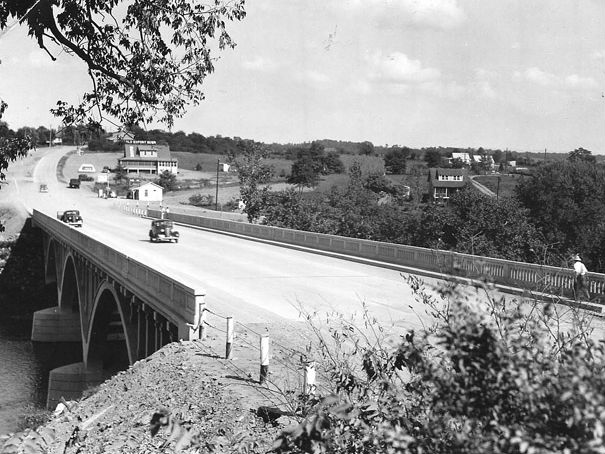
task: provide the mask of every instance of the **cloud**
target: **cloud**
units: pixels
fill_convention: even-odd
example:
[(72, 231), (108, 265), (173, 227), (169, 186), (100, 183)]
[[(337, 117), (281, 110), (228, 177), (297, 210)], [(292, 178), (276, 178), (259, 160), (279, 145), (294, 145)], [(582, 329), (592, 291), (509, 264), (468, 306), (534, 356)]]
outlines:
[(278, 68), (278, 64), (271, 60), (260, 56), (257, 56), (249, 60), (242, 62), (242, 67), (249, 70), (253, 71), (262, 72), (273, 72)]
[(325, 74), (315, 70), (306, 70), (297, 74), (297, 79), (302, 82), (315, 87), (316, 88), (322, 88), (326, 86), (330, 81), (330, 77)]
[(457, 0), (350, 0), (346, 1), (340, 0), (334, 0), (339, 7), (344, 8), (354, 7), (357, 11), (361, 11), (365, 14), (379, 18), (381, 22), (393, 26), (398, 26), (405, 24), (448, 30), (456, 27), (463, 23), (466, 18), (464, 11), (458, 4)]
[(371, 68), (369, 78), (375, 81), (394, 84), (417, 84), (439, 80), (441, 76), (440, 70), (429, 67), (424, 67), (420, 61), (411, 59), (401, 52), (396, 52), (386, 55), (378, 52), (368, 57), (368, 62)]
[(536, 67), (531, 67), (522, 72), (516, 70), (513, 74), (513, 80), (518, 81), (526, 81), (545, 87), (556, 89), (569, 89), (588, 90), (598, 87), (597, 83), (593, 78), (580, 76), (576, 74), (563, 77), (547, 72), (543, 71)]
[(394, 3), (401, 3), (402, 9), (411, 16), (413, 22), (418, 24), (447, 29), (453, 28), (461, 24), (465, 20), (465, 15), (462, 9), (458, 5), (456, 0), (402, 0), (398, 2), (395, 0)]
[(593, 52), (590, 56), (593, 60), (602, 61), (600, 60), (605, 60), (605, 49), (601, 50), (597, 50)]

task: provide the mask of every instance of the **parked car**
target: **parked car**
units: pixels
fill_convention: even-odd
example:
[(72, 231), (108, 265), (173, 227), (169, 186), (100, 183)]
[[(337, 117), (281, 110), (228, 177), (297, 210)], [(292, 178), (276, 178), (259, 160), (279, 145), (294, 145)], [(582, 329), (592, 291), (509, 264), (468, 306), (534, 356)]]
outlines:
[(150, 242), (163, 242), (165, 241), (178, 243), (179, 237), (179, 232), (174, 229), (173, 220), (161, 219), (159, 220), (153, 220), (151, 224), (151, 228), (149, 232), (149, 236)]
[(83, 220), (80, 214), (79, 210), (67, 210), (63, 211), (57, 211), (57, 219), (71, 226), (76, 227), (82, 227), (83, 223)]
[(80, 179), (78, 178), (71, 178), (69, 182), (69, 187), (79, 189), (80, 187)]
[(39, 192), (42, 193), (46, 193), (48, 192), (48, 188), (47, 184), (40, 184), (39, 188)]

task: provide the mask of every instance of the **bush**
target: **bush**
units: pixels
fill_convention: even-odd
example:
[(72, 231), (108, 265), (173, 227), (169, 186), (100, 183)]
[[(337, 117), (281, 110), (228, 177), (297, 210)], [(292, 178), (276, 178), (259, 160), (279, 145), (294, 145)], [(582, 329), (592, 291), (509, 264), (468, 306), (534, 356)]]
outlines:
[[(332, 395), (300, 399), (299, 413), (304, 419), (296, 428), (285, 430), (275, 443), (275, 452), (306, 453), (474, 453), (604, 453), (605, 397), (602, 392), (605, 381), (605, 347), (592, 340), (589, 319), (570, 309), (565, 317), (555, 305), (510, 303), (485, 296), (479, 305), (474, 297), (465, 297), (452, 286), (438, 289), (442, 299), (437, 300), (424, 294), (420, 280), (410, 279), (410, 283), (436, 320), (436, 324), (419, 333), (409, 332), (392, 347), (385, 332), (365, 311), (365, 327), (354, 326), (349, 319), (341, 318), (339, 326), (331, 328), (327, 337), (317, 328), (319, 357), (325, 364), (333, 384)], [(564, 317), (569, 325), (568, 332), (561, 329)]]
[(214, 198), (212, 195), (206, 194), (194, 194), (196, 195), (192, 195), (189, 199), (189, 203), (192, 205), (200, 207), (206, 207), (214, 204)]

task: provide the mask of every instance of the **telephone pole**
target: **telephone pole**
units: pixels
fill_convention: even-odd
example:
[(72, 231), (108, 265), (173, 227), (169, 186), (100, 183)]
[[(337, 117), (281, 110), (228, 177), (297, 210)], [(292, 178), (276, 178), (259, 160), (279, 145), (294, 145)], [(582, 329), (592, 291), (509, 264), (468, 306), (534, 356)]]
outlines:
[(219, 180), (219, 173), (220, 159), (217, 159), (217, 163), (216, 182), (216, 187), (215, 206), (215, 211), (218, 211), (218, 200)]

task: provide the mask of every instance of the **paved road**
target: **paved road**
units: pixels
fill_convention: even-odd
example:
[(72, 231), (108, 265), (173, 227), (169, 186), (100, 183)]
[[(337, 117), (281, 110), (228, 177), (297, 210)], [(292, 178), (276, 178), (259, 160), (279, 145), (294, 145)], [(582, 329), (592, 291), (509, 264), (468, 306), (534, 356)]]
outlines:
[[(125, 214), (116, 209), (112, 200), (102, 199), (85, 189), (70, 189), (56, 179), (56, 167), (66, 148), (36, 151), (36, 159), (30, 158), (14, 168), (10, 176), (11, 194), (19, 199), (28, 210), (37, 209), (54, 217), (59, 210), (79, 208), (85, 221), (82, 232), (193, 287), (205, 289), (207, 301), (212, 309), (246, 323), (267, 323), (299, 319), (298, 305), (303, 305), (306, 311), (354, 313), (361, 312), (363, 302), (381, 322), (394, 324), (401, 327), (418, 327), (422, 324), (418, 314), (424, 314), (424, 308), (414, 301), (412, 291), (400, 273), (396, 271), (285, 248), (180, 226), (181, 238), (178, 244), (152, 244), (148, 240), (149, 221)], [(48, 184), (49, 193), (38, 193), (39, 183)]]

